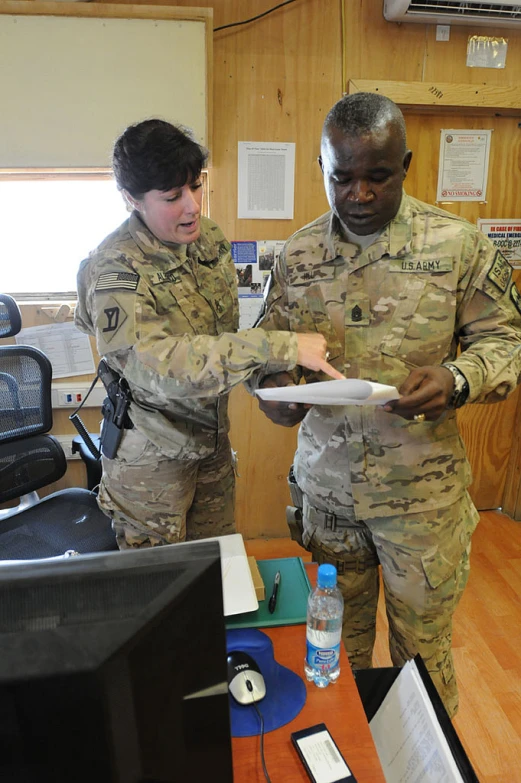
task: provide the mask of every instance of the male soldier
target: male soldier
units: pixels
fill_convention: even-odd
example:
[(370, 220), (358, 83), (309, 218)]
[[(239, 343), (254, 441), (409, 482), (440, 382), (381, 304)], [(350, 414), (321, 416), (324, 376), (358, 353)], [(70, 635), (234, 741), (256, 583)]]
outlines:
[[(303, 543), (318, 561), (336, 564), (345, 601), (343, 639), (353, 668), (369, 668), (372, 664), (380, 563), (384, 582), (392, 661), (400, 666), (419, 651), (451, 716), (457, 711), (458, 698), (451, 649), (452, 616), (468, 578), (470, 539), (479, 517), (467, 493), (472, 476), (457, 426), (455, 409), (467, 402), (494, 402), (504, 399), (517, 385), (521, 371), (521, 303), (508, 263), (487, 239), (465, 220), (409, 197), (401, 190), (412, 156), (406, 145), (404, 118), (396, 105), (382, 95), (361, 93), (341, 99), (330, 111), (324, 124), (319, 161), (331, 210), (289, 238), (276, 266), (261, 325), (266, 330), (316, 330), (326, 336), (331, 363), (347, 376), (397, 386), (401, 398), (382, 406), (312, 406), (261, 401), (261, 409), (275, 422), (289, 427), (301, 421), (293, 470), (303, 504)], [(296, 384), (303, 374), (307, 382), (327, 379), (321, 374), (297, 371), (256, 378), (260, 387)]]

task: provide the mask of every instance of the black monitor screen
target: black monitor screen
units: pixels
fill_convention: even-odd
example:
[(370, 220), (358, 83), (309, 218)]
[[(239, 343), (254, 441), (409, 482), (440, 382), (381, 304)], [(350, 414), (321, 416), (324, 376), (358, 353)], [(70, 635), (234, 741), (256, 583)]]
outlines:
[(233, 781), (228, 699), (226, 681), (226, 658), (219, 542), (206, 541), (136, 550), (86, 555), (59, 560), (0, 566), (0, 780), (5, 783), (170, 783), (213, 780)]

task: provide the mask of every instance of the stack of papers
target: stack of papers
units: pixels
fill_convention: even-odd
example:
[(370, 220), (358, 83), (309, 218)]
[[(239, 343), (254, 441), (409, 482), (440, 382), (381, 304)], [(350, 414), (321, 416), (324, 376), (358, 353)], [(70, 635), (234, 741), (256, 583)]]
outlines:
[(383, 405), (400, 397), (396, 387), (363, 380), (351, 379), (343, 379), (316, 383), (272, 388), (258, 389), (255, 393), (264, 400), (268, 400), (333, 406), (334, 405)]

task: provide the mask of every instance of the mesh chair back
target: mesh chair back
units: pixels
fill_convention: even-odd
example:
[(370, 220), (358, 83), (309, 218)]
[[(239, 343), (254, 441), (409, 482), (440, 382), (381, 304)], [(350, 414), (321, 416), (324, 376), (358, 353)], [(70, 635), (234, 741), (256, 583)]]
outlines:
[(65, 474), (67, 467), (66, 460), (62, 447), (54, 437), (49, 435), (40, 435), (10, 443), (0, 444), (0, 502), (3, 503), (46, 486), (61, 478)]
[(4, 294), (0, 294), (0, 338), (10, 337), (15, 335), (21, 330), (21, 314), (18, 305), (12, 297)]
[(46, 432), (52, 427), (52, 414), (51, 391), (52, 369), (49, 359), (40, 351), (30, 346), (7, 345), (0, 347), (0, 443), (11, 441)]

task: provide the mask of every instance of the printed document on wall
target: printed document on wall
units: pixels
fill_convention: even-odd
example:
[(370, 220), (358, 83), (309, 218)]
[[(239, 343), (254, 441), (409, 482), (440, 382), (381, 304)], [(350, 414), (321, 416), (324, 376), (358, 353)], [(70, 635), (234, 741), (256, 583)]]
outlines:
[(295, 143), (258, 142), (238, 142), (238, 218), (263, 219), (293, 219), (294, 212)]
[(455, 130), (441, 129), (437, 194), (437, 201), (441, 202), (466, 201), (486, 201), (486, 195), (491, 138), (492, 130)]
[(81, 332), (76, 328), (73, 322), (66, 322), (25, 328), (22, 328), (15, 339), (17, 344), (27, 344), (37, 348), (46, 354), (52, 365), (53, 379), (95, 373), (95, 368), (93, 354), (88, 335)]

